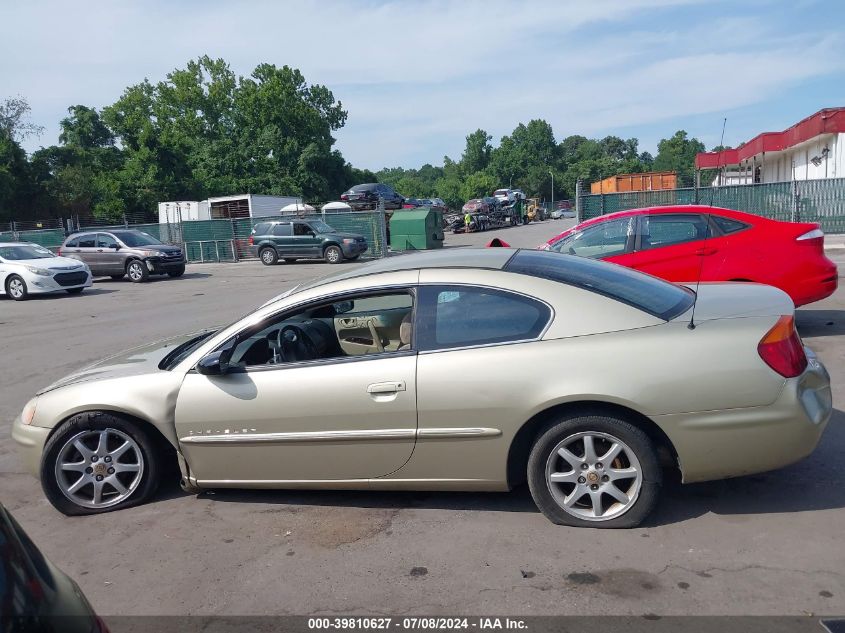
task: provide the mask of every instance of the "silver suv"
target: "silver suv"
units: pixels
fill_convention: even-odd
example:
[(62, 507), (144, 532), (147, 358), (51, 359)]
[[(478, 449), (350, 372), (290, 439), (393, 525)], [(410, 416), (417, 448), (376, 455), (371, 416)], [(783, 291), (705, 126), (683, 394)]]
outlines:
[(82, 261), (90, 267), (92, 276), (110, 276), (114, 279), (120, 279), (126, 274), (132, 282), (144, 282), (152, 275), (161, 275), (166, 274), (172, 277), (178, 277), (185, 273), (185, 257), (180, 247), (164, 244), (149, 234), (140, 231), (128, 230), (95, 231), (72, 234), (65, 240), (57, 254)]

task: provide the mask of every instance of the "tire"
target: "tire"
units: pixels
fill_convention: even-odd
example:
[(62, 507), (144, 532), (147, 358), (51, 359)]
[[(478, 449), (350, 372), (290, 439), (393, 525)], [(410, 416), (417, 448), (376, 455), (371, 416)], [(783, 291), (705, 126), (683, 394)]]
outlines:
[(142, 283), (147, 281), (149, 277), (149, 272), (145, 264), (140, 260), (135, 259), (128, 261), (126, 269), (126, 273), (131, 281), (134, 283)]
[(169, 277), (173, 278), (177, 278), (182, 276), (185, 272), (185, 266), (183, 266), (175, 270), (171, 271), (167, 273)]
[(344, 258), (342, 251), (339, 246), (331, 245), (326, 247), (323, 254), (325, 261), (330, 264), (337, 264), (342, 262)]
[(28, 299), (28, 290), (25, 281), (20, 276), (12, 274), (6, 279), (6, 294), (14, 300), (17, 301), (22, 301)]
[(80, 287), (78, 288), (74, 288), (68, 289), (65, 291), (69, 294), (79, 294), (83, 292), (84, 288), (85, 287)]
[[(547, 425), (537, 438), (529, 454), (527, 477), (530, 491), (537, 506), (545, 516), (555, 524), (579, 527), (608, 528), (632, 528), (637, 526), (651, 513), (659, 497), (662, 480), (662, 474), (653, 443), (643, 431), (622, 419), (599, 413), (585, 412)], [(615, 457), (608, 458), (610, 465), (601, 462), (614, 444), (620, 448)], [(592, 444), (595, 457), (591, 459), (587, 450), (587, 437)], [(568, 449), (570, 459), (565, 459), (558, 450)], [(560, 476), (557, 482), (551, 482), (553, 473)], [(616, 501), (609, 491), (617, 495)]]
[(259, 253), (259, 256), (263, 264), (268, 266), (277, 264), (278, 258), (278, 254), (274, 248), (267, 247), (262, 249)]
[(292, 264), (296, 262), (298, 260), (294, 258), (285, 258), (284, 261), (288, 264)]
[(121, 280), (124, 278), (125, 274), (121, 274), (119, 275), (110, 275), (111, 279), (117, 281)]
[[(40, 471), (42, 487), (49, 501), (57, 510), (69, 516), (97, 514), (130, 507), (145, 502), (155, 493), (160, 481), (160, 455), (153, 437), (142, 427), (119, 416), (103, 412), (85, 412), (74, 416), (62, 424), (45, 444)], [(84, 470), (56, 468), (59, 463), (74, 465), (90, 464)], [(77, 481), (87, 477), (86, 483), (71, 494), (70, 490)], [(129, 447), (115, 457), (115, 452), (129, 442)], [(96, 502), (96, 485), (100, 487), (100, 502)], [(77, 446), (81, 446), (87, 453), (83, 453)], [(105, 445), (101, 444), (103, 436), (106, 440)]]

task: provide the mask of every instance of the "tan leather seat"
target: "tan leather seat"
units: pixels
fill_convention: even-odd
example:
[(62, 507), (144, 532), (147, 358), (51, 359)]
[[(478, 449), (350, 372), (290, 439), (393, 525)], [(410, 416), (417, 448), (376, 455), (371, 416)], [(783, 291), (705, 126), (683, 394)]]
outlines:
[(400, 325), (399, 332), (400, 344), (397, 350), (409, 349), (412, 343), (413, 325), (413, 314), (409, 311), (403, 319)]

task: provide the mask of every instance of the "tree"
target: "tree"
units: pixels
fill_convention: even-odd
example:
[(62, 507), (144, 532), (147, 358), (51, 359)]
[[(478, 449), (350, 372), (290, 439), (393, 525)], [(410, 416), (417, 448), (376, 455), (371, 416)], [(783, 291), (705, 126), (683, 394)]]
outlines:
[(465, 174), (472, 174), (483, 170), (489, 165), (492, 151), (492, 146), (489, 142), (493, 139), (487, 132), (481, 129), (478, 129), (466, 137), (466, 146), (460, 162), (461, 168)]
[(688, 138), (686, 130), (679, 130), (670, 139), (662, 139), (658, 144), (658, 153), (654, 160), (653, 167), (654, 171), (675, 171), (678, 175), (678, 185), (682, 187), (689, 187), (694, 185), (694, 161), (696, 154), (705, 150), (704, 144), (696, 138)]
[(30, 180), (26, 154), (10, 134), (8, 129), (1, 129), (0, 134), (0, 219), (7, 220), (20, 216), (21, 211), (25, 210), (25, 202), (29, 188)]
[(29, 104), (22, 96), (16, 97), (7, 97), (0, 105), (0, 133), (18, 143), (33, 135), (40, 135), (43, 131), (43, 127), (29, 122), (28, 119), (31, 109)]
[(499, 187), (499, 180), (494, 176), (486, 172), (475, 172), (466, 177), (459, 189), (460, 196), (463, 201), (492, 195), (492, 192)]

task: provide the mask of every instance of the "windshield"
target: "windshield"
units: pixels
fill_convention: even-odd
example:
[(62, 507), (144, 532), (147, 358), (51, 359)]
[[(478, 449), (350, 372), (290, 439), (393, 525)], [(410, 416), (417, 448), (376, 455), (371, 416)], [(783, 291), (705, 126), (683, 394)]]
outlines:
[(0, 246), (0, 258), (10, 261), (19, 260), (43, 259), (56, 257), (53, 253), (47, 249), (41, 246), (33, 244), (23, 244), (19, 245)]
[(132, 247), (156, 245), (162, 245), (163, 243), (147, 233), (141, 232), (113, 232), (113, 235), (127, 246)]
[(170, 370), (177, 365), (189, 355), (205, 340), (219, 330), (213, 329), (204, 332), (174, 348), (159, 364), (159, 369)]
[(310, 226), (318, 233), (334, 233), (335, 229), (320, 220), (314, 220), (309, 222)]

